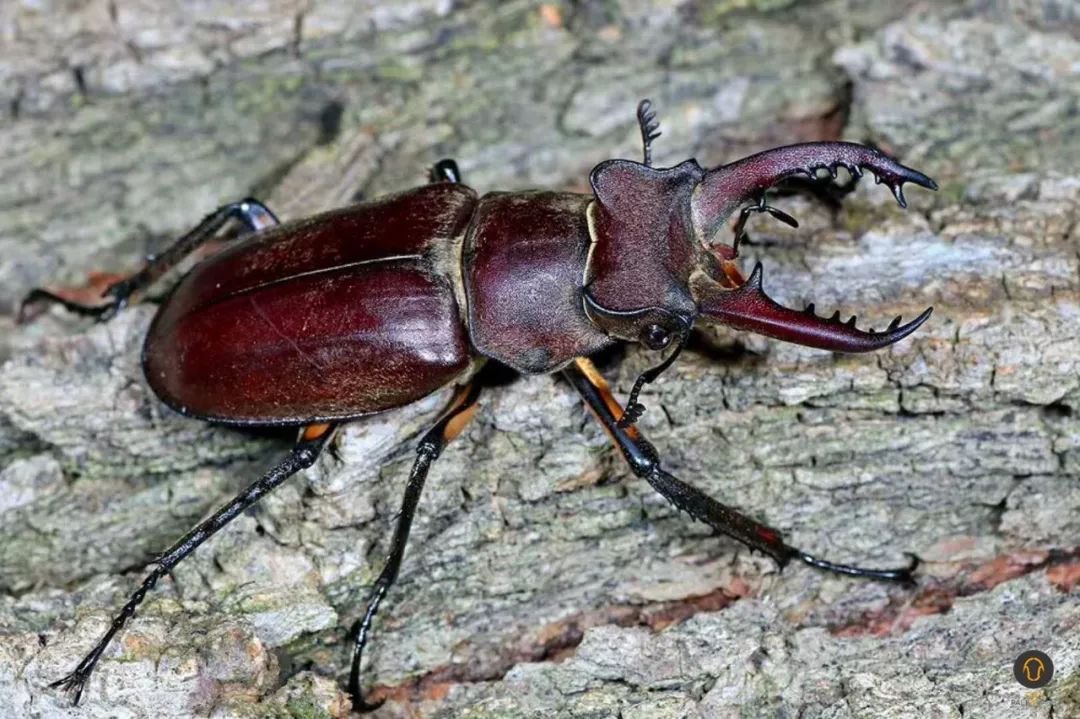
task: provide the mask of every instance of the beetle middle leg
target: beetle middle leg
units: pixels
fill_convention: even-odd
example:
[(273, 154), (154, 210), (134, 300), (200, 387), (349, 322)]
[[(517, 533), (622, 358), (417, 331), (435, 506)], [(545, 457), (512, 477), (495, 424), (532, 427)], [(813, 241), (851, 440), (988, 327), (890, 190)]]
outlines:
[(723, 504), (665, 471), (655, 449), (634, 426), (622, 427), (617, 420), (620, 409), (607, 384), (590, 360), (581, 358), (563, 370), (563, 374), (581, 395), (588, 407), (623, 454), (634, 473), (648, 481), (651, 486), (678, 508), (714, 529), (770, 556), (783, 568), (792, 558), (829, 572), (909, 583), (914, 583), (913, 572), (920, 561), (914, 556), (908, 567), (889, 569), (867, 568), (836, 563), (822, 559), (785, 543), (779, 532), (762, 524)]
[(116, 636), (133, 616), (147, 594), (157, 583), (200, 545), (224, 527), (242, 512), (299, 471), (313, 464), (332, 435), (335, 424), (310, 425), (302, 432), (300, 440), (284, 459), (205, 520), (191, 530), (157, 558), (155, 567), (123, 606), (102, 638), (71, 673), (51, 684), (52, 688), (62, 688), (73, 695), (73, 703), (78, 704), (85, 685), (102, 654)]
[(398, 576), (412, 523), (430, 466), (450, 441), (460, 434), (475, 413), (481, 384), (477, 379), (460, 388), (451, 401), (450, 406), (430, 430), (424, 435), (416, 449), (416, 458), (409, 476), (386, 562), (371, 591), (363, 618), (355, 624), (352, 631), (354, 639), (349, 684), (349, 691), (353, 699), (353, 710), (368, 711), (377, 708), (382, 703), (369, 703), (364, 700), (360, 684), (360, 669), (363, 651), (368, 640), (373, 619), (381, 603)]
[(205, 217), (197, 226), (177, 240), (162, 253), (150, 259), (142, 269), (128, 277), (109, 284), (100, 296), (105, 302), (86, 302), (75, 298), (73, 291), (57, 288), (37, 288), (28, 293), (21, 303), (18, 316), (20, 323), (29, 317), (29, 308), (40, 303), (56, 303), (75, 313), (94, 317), (103, 321), (110, 319), (128, 304), (132, 295), (147, 288), (171, 268), (213, 237), (232, 219), (240, 221), (248, 232), (255, 232), (279, 224), (278, 219), (265, 205), (254, 199), (248, 199), (224, 205)]

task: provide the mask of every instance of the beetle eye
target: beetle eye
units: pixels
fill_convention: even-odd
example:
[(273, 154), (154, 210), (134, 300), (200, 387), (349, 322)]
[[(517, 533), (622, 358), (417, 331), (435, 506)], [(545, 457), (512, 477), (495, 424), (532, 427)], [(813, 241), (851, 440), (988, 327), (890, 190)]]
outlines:
[(655, 350), (660, 350), (666, 347), (670, 343), (672, 336), (668, 330), (657, 324), (651, 324), (643, 330), (641, 342), (649, 348)]

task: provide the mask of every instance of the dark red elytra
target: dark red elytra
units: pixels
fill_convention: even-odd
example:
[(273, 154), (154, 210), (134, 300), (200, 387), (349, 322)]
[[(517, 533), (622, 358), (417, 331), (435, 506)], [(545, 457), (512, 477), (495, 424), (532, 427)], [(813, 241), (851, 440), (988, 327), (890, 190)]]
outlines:
[[(761, 211), (795, 227), (795, 219), (766, 203), (765, 191), (788, 177), (846, 168), (854, 178), (869, 169), (904, 206), (903, 183), (935, 189), (934, 181), (871, 148), (843, 142), (808, 143), (770, 150), (707, 171), (692, 159), (669, 168), (652, 168), (652, 142), (660, 133), (648, 100), (637, 109), (646, 162), (607, 160), (592, 170), (592, 194), (541, 191), (477, 194), (463, 184), (454, 161), (437, 162), (426, 186), (282, 225), (258, 200), (245, 200), (220, 207), (139, 272), (107, 286), (100, 302), (87, 301), (87, 291), (53, 286), (30, 292), (19, 314), (25, 320), (47, 300), (107, 320), (187, 255), (216, 239), (226, 223), (240, 221), (249, 235), (197, 265), (182, 278), (155, 317), (144, 344), (143, 363), (149, 385), (166, 404), (189, 416), (228, 424), (300, 426), (299, 443), (281, 462), (160, 555), (153, 569), (117, 614), (105, 635), (72, 673), (54, 683), (79, 698), (99, 659), (155, 584), (202, 543), (290, 476), (314, 462), (342, 422), (408, 404), (447, 386), (457, 388), (447, 409), (420, 440), (385, 565), (355, 626), (349, 686), (355, 709), (371, 709), (359, 687), (360, 662), (376, 611), (397, 577), (428, 468), (476, 412), (478, 396), (495, 361), (523, 373), (559, 372), (578, 393), (637, 475), (689, 515), (785, 564), (793, 558), (825, 571), (910, 583), (917, 562), (895, 569), (867, 569), (823, 560), (786, 544), (780, 534), (679, 480), (663, 468), (657, 451), (634, 424), (645, 408), (637, 401), (640, 390), (674, 362), (696, 322), (723, 324), (800, 344), (842, 352), (864, 352), (893, 344), (925, 322), (930, 309), (905, 325), (897, 318), (884, 332), (864, 331), (849, 322), (783, 307), (764, 294), (760, 263), (746, 279), (736, 264), (746, 219)], [(639, 377), (622, 406), (587, 356), (624, 340), (667, 355)], [(719, 241), (724, 223), (741, 207), (730, 246)]]
[(444, 269), (454, 241), (464, 231), (476, 207), (476, 193), (463, 186), (440, 182), (367, 204), (264, 230), (198, 265), (181, 281), (155, 318), (144, 345), (144, 368), (151, 387), (166, 403), (185, 414), (232, 424), (303, 424), (356, 417), (412, 402), (454, 381), (470, 366), (472, 354), (452, 283)]

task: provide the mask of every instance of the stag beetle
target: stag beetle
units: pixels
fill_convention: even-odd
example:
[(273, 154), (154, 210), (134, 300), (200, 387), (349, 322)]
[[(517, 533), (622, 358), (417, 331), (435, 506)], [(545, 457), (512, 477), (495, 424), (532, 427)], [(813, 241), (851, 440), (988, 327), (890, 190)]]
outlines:
[[(665, 472), (657, 452), (634, 424), (644, 408), (636, 401), (643, 387), (673, 363), (698, 319), (836, 352), (866, 352), (898, 342), (928, 320), (932, 307), (905, 325), (897, 317), (885, 331), (863, 330), (848, 322), (782, 307), (763, 292), (761, 263), (745, 278), (736, 265), (746, 220), (760, 211), (796, 227), (795, 219), (766, 203), (764, 192), (786, 178), (846, 168), (855, 181), (868, 168), (905, 208), (904, 182), (936, 190), (933, 180), (867, 146), (843, 142), (812, 142), (773, 149), (706, 171), (693, 159), (663, 170), (651, 165), (652, 142), (661, 134), (647, 99), (637, 109), (645, 162), (611, 158), (591, 171), (592, 194), (546, 191), (477, 193), (463, 184), (452, 159), (436, 163), (428, 185), (280, 225), (268, 207), (252, 199), (222, 206), (136, 274), (107, 286), (100, 302), (82, 303), (71, 289), (36, 289), (25, 298), (19, 317), (40, 301), (61, 303), (72, 311), (108, 319), (173, 266), (236, 219), (250, 235), (198, 264), (182, 278), (157, 313), (146, 338), (141, 360), (148, 383), (163, 402), (181, 414), (231, 426), (299, 426), (299, 441), (282, 461), (166, 550), (114, 619), (104, 636), (73, 672), (54, 683), (78, 700), (98, 660), (155, 584), (183, 559), (248, 507), (317, 458), (341, 423), (411, 403), (444, 387), (456, 387), (450, 405), (419, 442), (384, 568), (372, 588), (365, 613), (355, 625), (349, 686), (356, 710), (373, 709), (360, 692), (360, 661), (377, 610), (398, 575), (412, 522), (430, 466), (476, 412), (483, 364), (490, 359), (523, 373), (559, 373), (576, 389), (635, 474), (692, 517), (770, 556), (781, 566), (794, 559), (831, 572), (910, 583), (918, 558), (899, 569), (872, 569), (829, 562), (785, 543), (781, 535)], [(623, 407), (588, 357), (618, 342), (636, 342), (668, 356), (638, 377)], [(724, 223), (740, 207), (731, 246), (717, 242)]]

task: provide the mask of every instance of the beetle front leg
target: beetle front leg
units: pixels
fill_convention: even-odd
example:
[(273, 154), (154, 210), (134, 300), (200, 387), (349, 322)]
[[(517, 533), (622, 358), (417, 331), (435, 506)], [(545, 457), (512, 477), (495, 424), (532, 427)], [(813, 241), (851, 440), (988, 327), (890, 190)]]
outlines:
[(312, 466), (333, 433), (334, 424), (311, 425), (304, 430), (298, 443), (285, 458), (207, 519), (200, 523), (157, 558), (155, 567), (123, 606), (102, 638), (70, 674), (50, 684), (50, 688), (61, 688), (73, 695), (73, 704), (78, 705), (86, 683), (104, 651), (135, 613), (138, 607), (160, 579), (168, 574), (184, 559), (242, 512), (299, 471)]
[(372, 623), (380, 605), (398, 576), (412, 523), (430, 466), (450, 441), (460, 434), (475, 413), (480, 389), (480, 382), (474, 381), (458, 390), (445, 413), (423, 437), (416, 450), (417, 456), (409, 476), (386, 562), (371, 591), (363, 618), (355, 624), (352, 631), (354, 640), (349, 682), (349, 691), (352, 697), (353, 709), (359, 711), (370, 711), (379, 707), (383, 702), (369, 703), (364, 699), (360, 684), (360, 671), (363, 651), (369, 637)]
[(665, 471), (655, 449), (634, 426), (621, 427), (616, 418), (620, 408), (606, 382), (589, 360), (580, 357), (562, 373), (581, 395), (589, 408), (622, 453), (633, 471), (677, 507), (716, 530), (769, 555), (782, 567), (793, 559), (830, 572), (914, 584), (913, 572), (920, 561), (913, 554), (910, 566), (894, 569), (878, 569), (839, 564), (821, 559), (785, 543), (779, 532), (760, 523), (721, 503)]
[[(255, 232), (279, 224), (275, 215), (259, 201), (250, 198), (222, 206), (206, 217), (193, 229), (177, 240), (161, 254), (151, 258), (143, 268), (131, 276), (109, 283), (97, 297), (108, 301), (96, 302), (93, 293), (88, 298), (83, 288), (34, 288), (21, 302), (18, 317), (19, 323), (28, 320), (31, 315), (30, 308), (41, 303), (56, 303), (75, 313), (107, 321), (128, 304), (132, 295), (147, 288), (184, 258), (213, 237), (232, 219), (240, 221), (248, 232)], [(95, 289), (92, 282), (91, 292)]]

